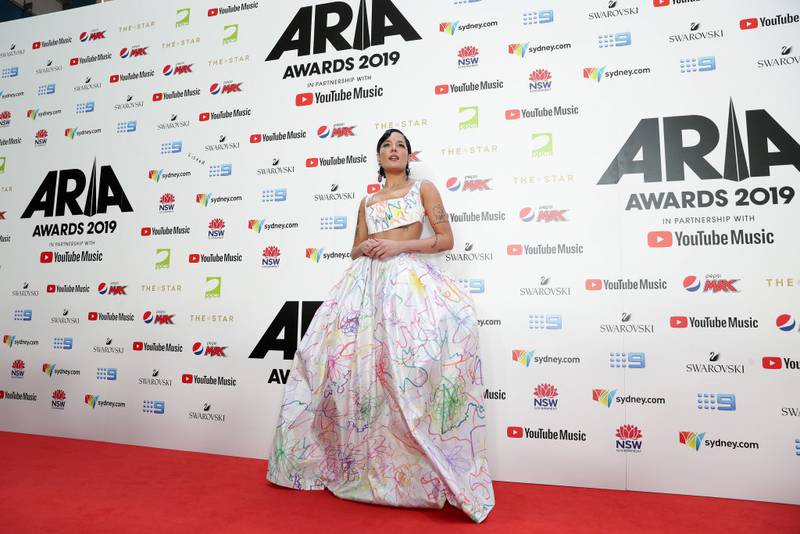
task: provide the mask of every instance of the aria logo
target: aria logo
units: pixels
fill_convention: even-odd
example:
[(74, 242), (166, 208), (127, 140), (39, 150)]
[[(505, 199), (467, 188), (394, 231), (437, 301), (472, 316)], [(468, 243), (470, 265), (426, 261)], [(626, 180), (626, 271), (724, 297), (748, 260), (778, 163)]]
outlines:
[[(101, 165), (99, 181), (97, 177), (96, 158), (93, 163), (90, 180), (87, 188), (86, 177), (82, 170), (74, 169), (49, 171), (20, 218), (29, 218), (38, 211), (44, 211), (44, 217), (63, 216), (68, 208), (70, 214), (91, 217), (97, 214), (105, 214), (110, 206), (116, 206), (123, 213), (134, 211), (119, 181), (110, 165)], [(82, 209), (78, 202), (78, 198), (87, 189), (88, 191)]]
[[(286, 52), (296, 49), (298, 57), (313, 54), (319, 54), (326, 53), (329, 41), (337, 51), (350, 49), (365, 50), (374, 45), (383, 45), (388, 37), (396, 35), (407, 41), (421, 40), (422, 38), (398, 9), (391, 0), (372, 0), (369, 20), (366, 0), (360, 0), (352, 42), (346, 39), (343, 35), (353, 22), (353, 10), (346, 2), (338, 1), (300, 8), (264, 61), (278, 60)], [(336, 21), (330, 26), (328, 20)], [(314, 25), (312, 33), (312, 14)]]
[(155, 266), (156, 269), (166, 269), (170, 268), (171, 256), (171, 248), (160, 248), (156, 250), (156, 256), (157, 258)]
[[(665, 174), (667, 181), (684, 181), (686, 167), (703, 180), (723, 178), (727, 180), (741, 181), (751, 177), (769, 176), (771, 167), (789, 165), (800, 171), (800, 145), (764, 108), (745, 111), (747, 147), (745, 151), (732, 99), (729, 104), (725, 152), (722, 174), (705, 157), (717, 147), (720, 137), (719, 129), (711, 119), (700, 115), (690, 115), (641, 119), (622, 147), (614, 157), (598, 182), (599, 185), (617, 184), (625, 174), (642, 174), (645, 183), (663, 182)], [(699, 139), (690, 146), (684, 146), (683, 140), (690, 138), (685, 132), (694, 132)], [(661, 164), (662, 152), (661, 148), (662, 140), (661, 131), (663, 136), (665, 170)], [(641, 159), (633, 159), (641, 152)]]

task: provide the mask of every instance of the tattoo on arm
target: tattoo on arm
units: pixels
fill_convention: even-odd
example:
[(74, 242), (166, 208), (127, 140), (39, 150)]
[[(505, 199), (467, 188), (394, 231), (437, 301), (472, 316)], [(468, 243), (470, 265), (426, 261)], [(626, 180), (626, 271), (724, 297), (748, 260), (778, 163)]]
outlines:
[(433, 249), (435, 249), (438, 243), (438, 234), (435, 234), (434, 239), (434, 241), (431, 247)]
[(447, 215), (442, 205), (438, 204), (438, 205), (434, 206), (432, 210), (434, 216), (433, 224), (437, 224), (447, 222)]

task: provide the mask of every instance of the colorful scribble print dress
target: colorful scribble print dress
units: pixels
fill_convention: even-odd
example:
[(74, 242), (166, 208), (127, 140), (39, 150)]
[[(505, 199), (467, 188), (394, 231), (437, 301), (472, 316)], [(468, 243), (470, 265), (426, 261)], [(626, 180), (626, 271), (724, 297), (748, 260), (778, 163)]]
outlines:
[[(495, 504), (485, 447), (485, 417), (477, 323), (473, 302), (457, 283), (421, 255), (409, 253), (382, 260), (362, 256), (353, 261), (315, 315), (297, 350), (285, 392), (268, 467), (267, 480), (282, 486), (307, 490), (327, 488), (340, 498), (394, 506), (441, 508), (446, 501), (463, 510), (474, 522), (482, 522)], [(416, 181), (404, 197), (370, 203), (367, 196), (366, 223), (370, 234), (422, 221), (425, 215), (420, 196), (420, 181)]]

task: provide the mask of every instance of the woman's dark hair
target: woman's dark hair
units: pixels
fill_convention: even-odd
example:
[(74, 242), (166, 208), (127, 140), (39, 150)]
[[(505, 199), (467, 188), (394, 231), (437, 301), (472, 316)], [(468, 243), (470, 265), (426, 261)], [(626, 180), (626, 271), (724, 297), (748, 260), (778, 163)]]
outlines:
[[(407, 150), (410, 156), (412, 149), (411, 151), (411, 147), (410, 142), (406, 136), (403, 132), (397, 129), (392, 128), (386, 130), (380, 137), (377, 143), (376, 152), (379, 153), (382, 144), (390, 137), (392, 133), (398, 133), (403, 136), (405, 141)], [(385, 178), (385, 172), (382, 166), (379, 166), (379, 169), (378, 173), (381, 178)], [(405, 171), (407, 176), (410, 176), (410, 169), (407, 161), (407, 163)]]

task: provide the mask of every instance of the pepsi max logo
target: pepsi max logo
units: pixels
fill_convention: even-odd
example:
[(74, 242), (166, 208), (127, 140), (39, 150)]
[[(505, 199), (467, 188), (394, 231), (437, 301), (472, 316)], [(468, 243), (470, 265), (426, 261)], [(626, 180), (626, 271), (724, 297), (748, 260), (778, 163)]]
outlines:
[(145, 324), (168, 325), (172, 325), (174, 324), (173, 320), (174, 314), (167, 314), (163, 312), (159, 311), (154, 313), (148, 310), (143, 315), (143, 320)]
[(535, 216), (535, 210), (529, 207), (526, 207), (521, 210), (519, 214), (520, 219), (524, 222), (529, 222), (533, 220)]
[(319, 127), (318, 132), (317, 130), (318, 137), (322, 138), (323, 139), (329, 137), (331, 133), (331, 129), (327, 126), (323, 125), (323, 126)]
[(202, 343), (200, 342), (195, 342), (192, 347), (192, 350), (193, 354), (198, 356), (202, 355), (204, 351), (204, 347)]
[(447, 180), (446, 185), (447, 189), (454, 192), (459, 190), (461, 186), (460, 182), (457, 177), (452, 177)]
[(699, 290), (701, 286), (701, 282), (700, 282), (699, 278), (693, 275), (691, 275), (684, 278), (683, 283), (683, 288), (690, 292), (695, 292)]
[(794, 330), (796, 326), (796, 322), (794, 318), (789, 314), (780, 314), (776, 319), (776, 325), (779, 330), (786, 332), (790, 332)]

